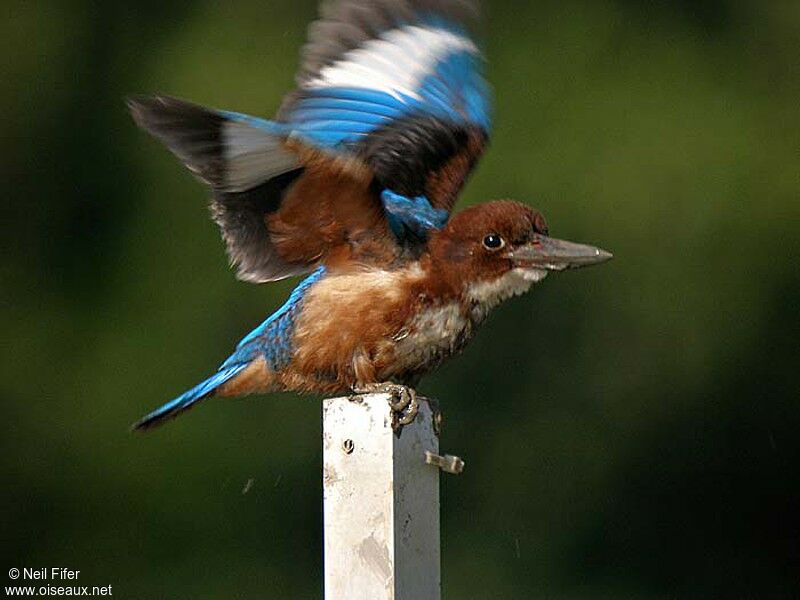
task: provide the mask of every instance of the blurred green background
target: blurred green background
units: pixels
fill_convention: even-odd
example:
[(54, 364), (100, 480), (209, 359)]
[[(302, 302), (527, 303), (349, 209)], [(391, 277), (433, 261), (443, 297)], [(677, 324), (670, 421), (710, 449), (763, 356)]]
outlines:
[[(603, 267), (553, 277), (497, 311), (466, 352), (423, 382), (422, 390), (441, 399), (447, 416), (442, 447), (468, 461), (464, 476), (443, 478), (443, 586), (445, 598), (800, 598), (800, 267), (800, 3), (795, 0), (499, 0), (488, 5), (487, 50), (497, 100), (494, 144), (465, 192), (462, 206), (494, 197), (516, 197), (544, 210), (554, 235), (610, 248), (617, 258)], [(166, 92), (212, 106), (270, 116), (290, 86), (307, 24), (317, 12), (313, 1), (69, 2), (6, 0), (0, 25), (0, 148), (4, 178), (2, 288), (2, 555), (0, 581), (10, 567), (65, 566), (81, 570), (81, 585), (114, 585), (114, 596), (126, 598), (320, 598), (322, 594), (320, 410), (318, 399), (281, 396), (212, 402), (148, 436), (129, 435), (129, 423), (212, 372), (241, 336), (282, 302), (293, 282), (258, 287), (237, 282), (227, 268), (222, 244), (205, 208), (206, 192), (161, 146), (134, 127), (121, 100), (128, 93)]]

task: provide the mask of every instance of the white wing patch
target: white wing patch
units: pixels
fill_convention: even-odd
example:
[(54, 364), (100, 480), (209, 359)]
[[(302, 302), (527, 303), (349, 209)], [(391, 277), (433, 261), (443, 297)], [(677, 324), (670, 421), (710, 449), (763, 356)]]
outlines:
[(441, 28), (413, 25), (408, 25), (385, 32), (378, 38), (369, 40), (361, 47), (345, 53), (342, 59), (322, 69), (317, 77), (307, 82), (303, 87), (307, 89), (317, 89), (331, 87), (361, 88), (384, 92), (398, 98), (401, 94), (420, 100), (418, 90), (422, 81), (433, 72), (439, 62), (450, 54), (463, 51), (479, 55), (480, 51), (473, 41), (461, 35)]
[(268, 180), (297, 168), (299, 165), (297, 157), (283, 147), (280, 138), (243, 122), (229, 121), (224, 124), (223, 135), (224, 158), (226, 163), (224, 190), (230, 192), (245, 191)]

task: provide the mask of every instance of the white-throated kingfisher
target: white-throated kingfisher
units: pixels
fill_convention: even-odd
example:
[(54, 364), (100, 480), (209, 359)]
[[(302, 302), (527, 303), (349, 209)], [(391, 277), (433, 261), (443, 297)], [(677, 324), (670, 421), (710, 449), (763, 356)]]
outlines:
[(214, 192), (210, 206), (240, 280), (263, 283), (306, 274), (286, 303), (241, 341), (234, 352), (210, 378), (143, 418), (134, 428), (150, 428), (210, 397), (229, 397), (283, 390), (326, 394), (386, 388), (396, 396), (398, 412), (415, 404), (413, 389), (420, 377), (463, 348), (492, 308), (556, 271), (599, 263), (612, 256), (597, 248), (550, 238), (544, 216), (524, 204), (506, 200), (484, 203), (451, 215), (458, 194), (487, 143), (490, 130), (490, 92), (481, 74), (482, 56), (473, 36), (479, 10), (475, 0), (340, 0), (324, 4), (321, 17), (310, 29), (295, 90), (286, 97), (274, 121), (207, 108), (166, 96), (132, 98), (128, 104), (137, 123), (161, 141)]

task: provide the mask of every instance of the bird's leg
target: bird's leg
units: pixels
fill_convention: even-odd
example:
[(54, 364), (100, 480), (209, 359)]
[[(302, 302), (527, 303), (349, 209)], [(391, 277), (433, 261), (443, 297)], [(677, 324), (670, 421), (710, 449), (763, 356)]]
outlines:
[(395, 430), (401, 427), (412, 423), (418, 414), (419, 404), (416, 392), (413, 388), (406, 386), (389, 382), (382, 383), (373, 383), (360, 385), (353, 388), (354, 392), (362, 394), (367, 393), (388, 393), (391, 397), (389, 404), (393, 414), (393, 427)]

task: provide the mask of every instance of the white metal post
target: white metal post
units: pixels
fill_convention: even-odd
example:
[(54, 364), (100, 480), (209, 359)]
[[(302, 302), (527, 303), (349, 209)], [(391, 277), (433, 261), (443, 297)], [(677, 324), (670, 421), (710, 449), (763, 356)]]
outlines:
[(447, 468), (439, 462), (458, 459), (438, 457), (438, 439), (429, 402), (420, 399), (418, 417), (397, 435), (393, 429), (389, 394), (377, 393), (326, 400), (323, 405), (323, 451), (325, 600), (438, 600), (440, 596), (439, 468)]

